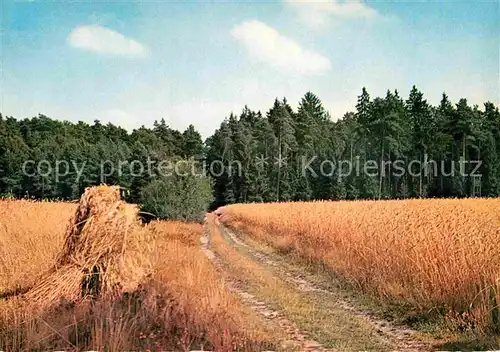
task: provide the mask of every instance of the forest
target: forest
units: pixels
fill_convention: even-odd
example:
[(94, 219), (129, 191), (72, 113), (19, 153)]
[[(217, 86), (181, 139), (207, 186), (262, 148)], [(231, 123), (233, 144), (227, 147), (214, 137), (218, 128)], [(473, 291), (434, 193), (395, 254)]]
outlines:
[[(385, 96), (372, 98), (367, 89), (362, 88), (354, 110), (339, 118), (330, 116), (319, 97), (309, 91), (304, 95), (295, 111), (286, 98), (277, 98), (267, 112), (255, 111), (246, 105), (238, 116), (232, 112), (205, 142), (192, 124), (183, 132), (173, 129), (162, 119), (149, 128), (143, 126), (130, 132), (119, 126), (95, 120), (93, 124), (58, 120), (42, 115), (30, 118), (19, 118), (0, 115), (0, 196), (72, 200), (78, 198), (87, 186), (103, 183), (123, 186), (127, 200), (142, 204), (144, 210), (164, 218), (194, 219), (209, 203), (212, 208), (233, 203), (315, 200), (418, 198), (423, 197), (466, 197), (471, 196), (494, 197), (500, 195), (500, 111), (492, 102), (471, 106), (465, 98), (453, 103), (444, 92), (438, 106), (431, 105), (415, 85), (405, 100), (398, 91), (388, 90)], [(183, 161), (183, 172), (162, 173), (161, 164), (165, 161)], [(339, 165), (364, 165), (372, 163), (370, 172), (347, 172)], [(394, 172), (391, 168), (398, 162), (406, 167), (406, 172)]]

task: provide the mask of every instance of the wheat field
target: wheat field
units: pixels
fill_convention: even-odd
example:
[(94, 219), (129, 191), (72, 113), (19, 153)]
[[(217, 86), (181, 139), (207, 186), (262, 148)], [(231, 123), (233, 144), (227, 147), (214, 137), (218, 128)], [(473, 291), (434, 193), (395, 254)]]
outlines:
[(32, 285), (37, 277), (52, 265), (64, 242), (64, 236), (67, 224), (77, 207), (76, 203), (52, 202), (38, 202), (27, 200), (1, 200), (0, 205), (0, 292), (15, 290), (22, 290)]
[[(96, 187), (87, 192), (78, 203), (0, 200), (0, 351), (69, 349), (80, 350), (188, 350), (196, 348), (218, 350), (265, 350), (273, 347), (273, 332), (266, 329), (261, 319), (228, 290), (220, 273), (202, 251), (200, 244), (203, 228), (201, 224), (157, 220), (147, 225), (139, 223), (137, 207), (122, 202), (114, 188)], [(298, 259), (306, 264), (320, 264), (358, 290), (389, 303), (406, 303), (423, 312), (439, 311), (454, 329), (470, 330), (481, 335), (497, 333), (499, 328), (500, 274), (500, 199), (455, 199), (443, 200), (353, 201), (230, 205), (215, 211), (225, 225)]]
[(313, 202), (231, 205), (221, 208), (217, 212), (226, 225), (267, 243), (281, 251), (291, 253), (310, 263), (322, 263), (334, 273), (361, 290), (389, 302), (406, 302), (423, 311), (440, 310), (450, 322), (486, 335), (499, 330), (500, 274), (500, 199), (438, 199), (434, 200), (417, 200)]
[[(147, 350), (151, 351), (200, 349), (224, 351), (235, 350), (260, 350), (271, 344), (268, 332), (263, 330), (258, 318), (224, 287), (224, 281), (208, 258), (202, 253), (199, 242), (203, 229), (201, 224), (166, 221), (155, 221), (147, 225), (138, 224), (136, 207), (121, 202), (114, 189), (101, 186), (90, 190), (91, 197), (83, 196), (79, 204), (71, 203), (0, 200), (0, 351), (47, 350), (97, 350), (106, 351)], [(98, 285), (84, 277), (90, 273), (84, 268), (90, 264), (99, 269)]]

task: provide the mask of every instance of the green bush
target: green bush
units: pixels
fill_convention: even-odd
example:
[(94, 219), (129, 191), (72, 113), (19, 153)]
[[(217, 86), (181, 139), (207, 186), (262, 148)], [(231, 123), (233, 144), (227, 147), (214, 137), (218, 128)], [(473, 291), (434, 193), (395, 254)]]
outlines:
[(153, 214), (158, 218), (175, 220), (194, 221), (202, 221), (204, 215), (213, 199), (210, 179), (208, 177), (196, 175), (186, 172), (186, 175), (173, 174), (169, 176), (165, 176), (157, 178), (142, 188), (141, 197), (142, 210)]

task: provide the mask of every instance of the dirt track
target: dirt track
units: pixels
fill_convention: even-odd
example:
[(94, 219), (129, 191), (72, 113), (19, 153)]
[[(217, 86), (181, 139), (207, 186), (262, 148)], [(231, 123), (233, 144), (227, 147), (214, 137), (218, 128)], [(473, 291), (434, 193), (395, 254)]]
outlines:
[[(286, 341), (282, 342), (283, 349), (293, 348), (302, 351), (338, 351), (357, 350), (410, 351), (433, 351), (433, 347), (418, 338), (416, 332), (404, 326), (396, 326), (387, 321), (379, 319), (343, 299), (341, 293), (308, 280), (303, 269), (299, 265), (292, 263), (283, 256), (273, 252), (264, 251), (252, 241), (246, 241), (222, 224), (214, 217), (215, 226), (210, 233), (210, 227), (206, 226), (205, 235), (201, 238), (203, 251), (221, 271), (226, 279), (228, 289), (238, 294), (243, 302), (274, 324), (279, 326), (286, 335)], [(243, 278), (230, 271), (238, 265), (246, 265), (248, 270), (263, 275), (271, 276), (278, 284), (270, 290), (265, 289), (266, 281), (253, 282), (252, 275), (247, 275)], [(290, 309), (290, 296), (297, 306), (304, 302), (312, 307), (303, 311)], [(226, 246), (235, 253), (232, 257), (220, 255), (217, 246)], [(241, 262), (249, 264), (235, 264), (231, 258), (241, 258)], [(212, 239), (215, 235), (220, 244), (213, 243)]]

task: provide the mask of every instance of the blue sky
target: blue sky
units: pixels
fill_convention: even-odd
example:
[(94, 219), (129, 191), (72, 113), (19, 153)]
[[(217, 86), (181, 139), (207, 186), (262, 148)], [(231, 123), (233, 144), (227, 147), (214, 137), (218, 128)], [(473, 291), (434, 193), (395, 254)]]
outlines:
[(0, 110), (3, 114), (19, 117), (35, 116), (40, 112), (57, 119), (112, 122), (130, 129), (144, 125), (151, 126), (154, 120), (164, 118), (171, 127), (182, 129), (192, 123), (207, 137), (231, 111), (239, 112), (246, 103), (250, 108), (266, 110), (276, 97), (286, 96), (294, 106), (306, 91), (314, 91), (322, 100), (334, 119), (353, 109), (362, 87), (366, 86), (372, 96), (384, 95), (387, 89), (398, 89), (405, 98), (413, 84), (417, 85), (431, 103), (437, 103), (445, 90), (455, 103), (461, 96), (478, 105), (489, 100), (499, 105), (500, 25), (500, 2), (446, 1), (433, 2), (411, 1), (279, 1), (171, 2), (163, 1), (119, 2), (67, 2), (49, 1), (12, 2), (2, 1), (1, 59), (2, 63)]

